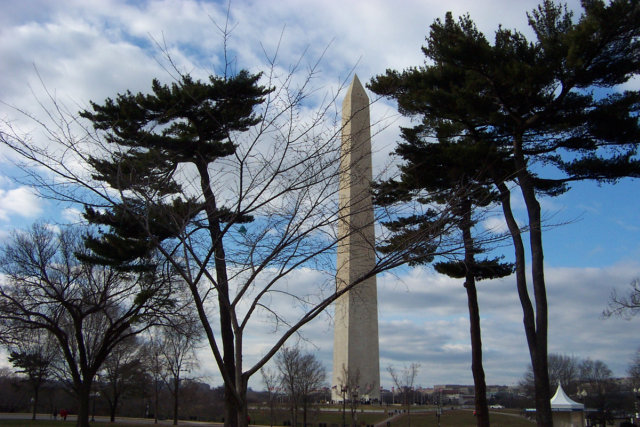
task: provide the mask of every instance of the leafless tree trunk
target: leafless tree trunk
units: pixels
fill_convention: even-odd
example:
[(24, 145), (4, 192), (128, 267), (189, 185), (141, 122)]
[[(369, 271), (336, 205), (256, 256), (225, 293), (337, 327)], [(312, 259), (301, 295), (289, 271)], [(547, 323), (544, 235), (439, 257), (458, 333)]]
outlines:
[(110, 421), (114, 423), (119, 403), (124, 396), (131, 393), (136, 386), (135, 382), (137, 378), (136, 374), (142, 369), (140, 342), (136, 337), (132, 337), (122, 342), (115, 347), (105, 361), (100, 372), (99, 382), (96, 388), (99, 392), (100, 396), (108, 402), (110, 410)]
[(202, 336), (202, 331), (196, 318), (189, 318), (184, 322), (161, 328), (157, 328), (156, 331), (159, 335), (156, 339), (156, 343), (164, 366), (165, 382), (173, 398), (173, 424), (177, 426), (178, 420), (180, 389), (181, 382), (184, 380), (183, 373), (191, 372), (197, 365), (197, 360), (195, 352), (198, 342)]
[(275, 423), (275, 400), (276, 396), (275, 393), (278, 386), (279, 382), (278, 374), (274, 371), (263, 366), (260, 370), (261, 375), (267, 389), (269, 409), (270, 413), (270, 426), (272, 427)]
[(292, 425), (297, 426), (297, 415), (299, 406), (302, 405), (303, 413), (303, 425), (307, 426), (307, 413), (309, 401), (313, 392), (321, 386), (326, 377), (326, 370), (312, 353), (303, 354), (298, 347), (289, 348), (285, 347), (280, 350), (276, 357), (276, 364), (280, 374), (280, 382), (289, 395), (292, 419)]
[(407, 367), (404, 367), (401, 372), (396, 371), (392, 366), (388, 366), (387, 370), (391, 376), (393, 381), (397, 388), (402, 394), (403, 403), (407, 409), (408, 425), (411, 426), (411, 406), (413, 402), (414, 382), (421, 364), (413, 363)]

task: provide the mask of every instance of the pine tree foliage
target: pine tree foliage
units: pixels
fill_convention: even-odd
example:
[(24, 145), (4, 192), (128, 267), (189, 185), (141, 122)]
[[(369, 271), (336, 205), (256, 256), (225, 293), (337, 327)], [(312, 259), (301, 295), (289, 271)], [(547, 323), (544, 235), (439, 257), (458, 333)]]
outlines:
[[(402, 140), (395, 152), (402, 160), (399, 179), (379, 183), (376, 187), (376, 202), (381, 205), (412, 201), (425, 206), (422, 215), (414, 214), (385, 223), (392, 233), (391, 239), (382, 247), (382, 251), (393, 251), (398, 243), (410, 237), (418, 230), (428, 236), (447, 234), (456, 236), (464, 250), (462, 257), (436, 262), (433, 267), (440, 273), (456, 278), (463, 278), (468, 299), (472, 350), (472, 368), (476, 393), (476, 417), (478, 426), (489, 426), (489, 418), (484, 371), (482, 365), (481, 333), (476, 281), (507, 276), (513, 272), (513, 264), (502, 262), (500, 257), (477, 259), (485, 249), (482, 242), (493, 241), (490, 234), (481, 237), (473, 236), (479, 211), (496, 202), (498, 195), (492, 188), (487, 160), (497, 169), (499, 161), (483, 146), (470, 144), (468, 139), (457, 139), (440, 131), (440, 140), (435, 143), (426, 138), (424, 133), (426, 116), (421, 116), (423, 123), (413, 128), (402, 128)], [(427, 246), (418, 246), (419, 252), (412, 252), (413, 259), (412, 264), (431, 262), (437, 250), (439, 240), (430, 238)], [(434, 208), (446, 206), (446, 220), (435, 214)], [(439, 122), (438, 125), (452, 130), (451, 123)], [(434, 234), (424, 233), (425, 229), (435, 230)]]
[[(625, 88), (629, 81), (638, 75), (640, 68), (640, 3), (636, 0), (582, 0), (583, 13), (576, 17), (563, 5), (546, 0), (526, 16), (536, 38), (531, 42), (519, 31), (498, 27), (492, 43), (477, 28), (468, 15), (455, 20), (450, 13), (432, 24), (423, 51), (427, 60), (424, 65), (400, 71), (390, 70), (371, 81), (370, 88), (379, 94), (393, 98), (402, 114), (421, 117), (421, 125), (411, 131), (427, 141), (455, 140), (468, 142), (470, 151), (458, 155), (484, 163), (500, 202), (514, 243), (517, 284), (536, 383), (537, 425), (551, 426), (550, 393), (547, 365), (547, 301), (544, 274), (541, 219), (539, 197), (559, 195), (569, 190), (570, 182), (587, 179), (613, 183), (625, 177), (639, 177), (640, 163), (637, 153), (640, 130), (638, 122), (640, 91)], [(527, 210), (533, 289), (535, 305), (531, 301), (526, 283), (524, 244), (510, 204), (509, 183), (516, 184), (522, 193)]]
[[(261, 75), (242, 71), (235, 76), (228, 78), (211, 76), (208, 83), (193, 80), (190, 76), (183, 76), (181, 81), (168, 86), (153, 80), (152, 94), (119, 94), (115, 100), (108, 98), (103, 105), (91, 103), (93, 111), (84, 111), (80, 115), (90, 120), (95, 129), (104, 131), (104, 139), (115, 147), (110, 158), (91, 157), (89, 161), (95, 172), (93, 178), (106, 183), (121, 192), (131, 192), (137, 196), (123, 197), (122, 203), (106, 211), (98, 211), (90, 206), (86, 208), (85, 217), (89, 222), (109, 227), (100, 239), (87, 239), (88, 246), (95, 254), (88, 258), (97, 263), (117, 265), (121, 268), (132, 268), (130, 263), (142, 257), (165, 239), (174, 238), (208, 206), (208, 217), (222, 223), (229, 221), (233, 214), (231, 208), (198, 200), (194, 197), (184, 199), (181, 185), (175, 176), (180, 163), (192, 164), (200, 171), (206, 171), (210, 163), (234, 154), (235, 146), (231, 138), (233, 132), (244, 132), (262, 119), (253, 112), (255, 106), (263, 102), (270, 90), (257, 84)], [(249, 222), (252, 217), (237, 215), (232, 220), (236, 223)]]

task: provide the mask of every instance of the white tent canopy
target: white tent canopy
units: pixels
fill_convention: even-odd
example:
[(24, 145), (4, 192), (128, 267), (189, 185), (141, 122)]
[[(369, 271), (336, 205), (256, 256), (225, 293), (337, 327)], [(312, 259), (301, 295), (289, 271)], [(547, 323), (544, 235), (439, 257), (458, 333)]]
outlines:
[(550, 402), (552, 411), (584, 411), (584, 404), (576, 402), (570, 399), (559, 384), (556, 392), (554, 396), (552, 397)]

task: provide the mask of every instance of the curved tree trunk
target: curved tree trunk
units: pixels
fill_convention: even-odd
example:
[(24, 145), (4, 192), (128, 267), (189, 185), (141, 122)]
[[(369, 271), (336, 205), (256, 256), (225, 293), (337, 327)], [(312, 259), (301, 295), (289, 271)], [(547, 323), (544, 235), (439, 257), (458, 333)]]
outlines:
[[(537, 425), (541, 427), (552, 427), (553, 423), (550, 405), (550, 395), (547, 366), (546, 341), (546, 297), (544, 301), (544, 310), (540, 307), (535, 307), (538, 313), (534, 314), (534, 309), (527, 290), (526, 273), (526, 263), (524, 247), (519, 227), (511, 210), (509, 189), (504, 182), (497, 182), (497, 186), (501, 195), (501, 202), (505, 218), (513, 241), (516, 261), (516, 283), (519, 297), (523, 311), (523, 322), (534, 374), (536, 413)], [(535, 318), (544, 312), (545, 322), (541, 323)], [(538, 329), (539, 325), (545, 326), (543, 331)], [(544, 359), (544, 364), (539, 362), (540, 358)], [(539, 368), (542, 364), (544, 372)], [(546, 377), (546, 386), (543, 384)]]
[(516, 137), (514, 144), (514, 157), (519, 187), (523, 196), (527, 210), (529, 225), (532, 279), (535, 304), (535, 350), (531, 351), (534, 376), (536, 409), (536, 419), (539, 426), (551, 427), (553, 423), (550, 402), (551, 394), (549, 378), (547, 354), (548, 348), (548, 310), (544, 272), (544, 262), (542, 238), (541, 217), (540, 205), (536, 197), (534, 185), (527, 169), (527, 164), (522, 151), (522, 137)]

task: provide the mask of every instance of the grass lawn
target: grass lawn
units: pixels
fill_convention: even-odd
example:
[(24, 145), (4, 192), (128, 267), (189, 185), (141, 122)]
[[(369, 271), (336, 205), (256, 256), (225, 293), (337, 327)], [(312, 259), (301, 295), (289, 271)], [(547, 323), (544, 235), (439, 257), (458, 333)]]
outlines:
[[(440, 419), (440, 427), (476, 427), (476, 421), (471, 410), (452, 410), (444, 412)], [(406, 414), (390, 422), (391, 427), (437, 427), (438, 423), (434, 412), (418, 414), (412, 413), (410, 421)], [(498, 412), (492, 411), (490, 417), (492, 427), (531, 427), (534, 423), (519, 416), (513, 411), (502, 411)], [(75, 421), (31, 420), (22, 419), (18, 420), (8, 419), (0, 419), (0, 427), (22, 427), (26, 426), (39, 427), (75, 427)], [(337, 426), (342, 426), (342, 412), (330, 413), (326, 412), (316, 413), (310, 416), (308, 421), (313, 423), (313, 426), (317, 426), (319, 422), (326, 423), (328, 427)], [(385, 420), (387, 416), (382, 413), (362, 413), (358, 412), (358, 424), (371, 425)], [(268, 412), (259, 410), (250, 412), (252, 424), (269, 425)], [(117, 422), (113, 427), (129, 427), (154, 426), (154, 424), (138, 424)], [(276, 420), (278, 425), (289, 419), (284, 411), (279, 413)], [(107, 427), (110, 423), (102, 422), (93, 422), (92, 427)], [(349, 427), (351, 421), (350, 414), (347, 413), (346, 422)], [(302, 424), (302, 415), (298, 421)], [(187, 425), (182, 422), (178, 425)], [(168, 425), (163, 423), (157, 425)]]
[[(445, 411), (440, 418), (440, 427), (476, 427), (476, 420), (471, 410), (454, 410), (452, 411)], [(435, 413), (427, 414), (412, 414), (410, 424), (407, 416), (391, 421), (391, 427), (407, 427), (410, 425), (413, 427), (437, 427), (438, 425)], [(510, 415), (506, 413), (491, 412), (490, 417), (491, 427), (531, 427), (534, 423), (522, 417)]]
[[(534, 423), (519, 416), (519, 411), (497, 411), (490, 412), (490, 419), (492, 427), (531, 427)], [(440, 427), (476, 427), (476, 421), (471, 410), (452, 410), (444, 412), (440, 419)], [(434, 412), (419, 414), (411, 413), (411, 424), (406, 414), (390, 422), (391, 427), (438, 427), (437, 420)], [(308, 422), (317, 427), (318, 422), (326, 423), (328, 427), (337, 426), (342, 426), (342, 412), (325, 412), (317, 413), (309, 413)], [(362, 423), (366, 425), (375, 424), (383, 421), (389, 417), (383, 413), (358, 413), (358, 426)], [(267, 411), (250, 411), (252, 424), (270, 425)], [(276, 424), (281, 426), (284, 420), (290, 420), (290, 416), (284, 411), (276, 414)], [(351, 414), (347, 411), (346, 418), (347, 426), (351, 425)], [(298, 419), (299, 425), (303, 424), (301, 414)]]
[[(316, 427), (319, 422), (326, 423), (329, 427), (334, 424), (342, 427), (342, 412), (319, 412), (311, 409), (308, 414), (307, 422)], [(358, 411), (357, 415), (358, 425), (363, 422), (367, 425), (374, 424), (382, 421), (388, 417), (383, 412), (375, 413), (363, 413)], [(270, 419), (269, 412), (264, 410), (250, 410), (249, 414), (251, 418), (251, 423), (261, 425), (270, 425)], [(285, 421), (290, 421), (291, 417), (289, 411), (276, 411), (275, 418), (275, 425), (281, 425)], [(351, 424), (351, 415), (348, 410), (346, 413), (346, 422), (349, 427)], [(300, 412), (298, 416), (298, 422), (301, 427), (303, 420), (302, 413)]]

